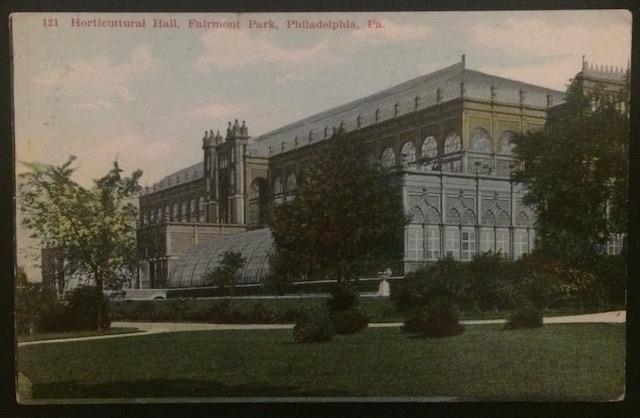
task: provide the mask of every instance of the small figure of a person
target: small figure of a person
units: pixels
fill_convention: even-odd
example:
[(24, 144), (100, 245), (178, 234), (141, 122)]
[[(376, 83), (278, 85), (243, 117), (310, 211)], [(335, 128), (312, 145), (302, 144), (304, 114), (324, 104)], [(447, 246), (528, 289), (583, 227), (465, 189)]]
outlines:
[(391, 276), (392, 273), (390, 268), (387, 267), (385, 271), (383, 272), (378, 273), (381, 278), (382, 276), (382, 280), (379, 286), (378, 293), (377, 291), (377, 296), (382, 297), (389, 297), (390, 295), (390, 286), (388, 280)]

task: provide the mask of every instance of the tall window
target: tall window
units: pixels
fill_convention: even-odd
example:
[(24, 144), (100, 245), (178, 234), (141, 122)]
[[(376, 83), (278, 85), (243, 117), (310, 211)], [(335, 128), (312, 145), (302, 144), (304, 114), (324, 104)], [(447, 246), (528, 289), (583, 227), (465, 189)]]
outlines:
[(196, 213), (197, 211), (196, 202), (193, 198), (190, 202), (190, 212), (189, 217), (191, 222), (197, 222), (198, 220), (198, 218)]
[(277, 205), (278, 204), (283, 202), (283, 186), (282, 181), (280, 177), (276, 177), (274, 180), (273, 185), (273, 189), (274, 201)]
[(535, 248), (535, 238), (536, 238), (534, 229), (530, 229), (529, 232), (528, 236), (529, 242), (529, 252), (532, 252)]
[(472, 152), (485, 153), (490, 153), (492, 148), (491, 145), (491, 141), (489, 133), (485, 130), (481, 128), (477, 128), (472, 131), (470, 142), (470, 148)]
[(440, 230), (438, 226), (432, 225), (427, 225), (427, 236), (426, 259), (429, 260), (438, 260), (440, 257)]
[(461, 140), (460, 136), (457, 133), (453, 132), (448, 134), (445, 140), (444, 146), (444, 150), (445, 154), (457, 152), (461, 151), (462, 147)]
[(412, 142), (407, 142), (402, 146), (401, 153), (401, 158), (402, 164), (406, 166), (407, 165), (416, 161), (416, 151), (415, 147)]
[(522, 229), (517, 229), (514, 233), (514, 259), (518, 259), (522, 257), (523, 254), (527, 253), (528, 243), (527, 231)]
[(388, 146), (383, 152), (381, 158), (381, 160), (383, 167), (388, 168), (393, 167), (395, 164), (395, 154), (392, 148)]
[(183, 222), (187, 222), (189, 221), (187, 213), (187, 202), (185, 201), (184, 200), (181, 204), (181, 211), (180, 215), (182, 223)]
[(508, 258), (510, 253), (510, 249), (509, 230), (507, 229), (498, 229), (496, 232), (496, 253), (501, 253), (504, 257)]
[(286, 185), (287, 193), (286, 200), (289, 201), (293, 200), (295, 196), (295, 193), (297, 189), (297, 181), (295, 173), (290, 173), (287, 177), (286, 181)]
[(613, 234), (607, 243), (607, 254), (612, 255), (616, 255), (621, 253), (622, 251), (623, 235), (621, 234)]
[(173, 206), (172, 220), (174, 221), (178, 221), (179, 220), (178, 205), (177, 203), (174, 203)]
[(422, 147), (422, 158), (433, 158), (437, 156), (437, 139), (433, 136), (427, 136), (423, 142)]
[(511, 155), (513, 150), (513, 145), (512, 141), (515, 134), (511, 131), (504, 131), (501, 135), (500, 141), (501, 143), (501, 150), (502, 154), (504, 154)]
[(495, 244), (494, 240), (495, 236), (493, 228), (489, 229), (490, 228), (482, 228), (480, 232), (481, 236), (480, 243), (480, 251), (484, 253), (491, 251), (491, 252), (495, 252)]
[(200, 197), (198, 200), (198, 211), (197, 218), (198, 222), (204, 222), (206, 221), (205, 210), (204, 198)]
[(461, 257), (463, 261), (470, 261), (473, 257), (476, 251), (476, 237), (475, 230), (466, 228), (462, 230), (461, 243)]
[(414, 261), (419, 261), (423, 260), (424, 250), (424, 234), (422, 225), (418, 224), (410, 224), (407, 228), (408, 240), (407, 259)]
[(163, 222), (162, 221), (162, 210), (163, 209), (159, 208), (157, 210), (156, 222), (159, 223)]
[(166, 205), (165, 210), (163, 221), (166, 222), (170, 221), (171, 217), (171, 209), (168, 205), (167, 207)]
[(445, 248), (446, 256), (452, 256), (455, 260), (459, 260), (460, 256), (460, 232), (458, 227), (447, 227), (445, 237)]

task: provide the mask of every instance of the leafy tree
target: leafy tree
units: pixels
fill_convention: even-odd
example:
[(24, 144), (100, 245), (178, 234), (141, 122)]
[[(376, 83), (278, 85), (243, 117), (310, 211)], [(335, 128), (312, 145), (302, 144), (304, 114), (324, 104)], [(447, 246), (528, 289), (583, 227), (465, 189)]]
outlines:
[(207, 275), (207, 281), (232, 294), (241, 270), (247, 261), (240, 252), (226, 251), (221, 256), (220, 264), (212, 271)]
[(21, 286), (26, 285), (29, 283), (28, 276), (25, 271), (23, 266), (17, 266), (16, 273), (16, 286)]
[[(20, 175), (19, 193), (24, 226), (32, 232), (32, 237), (40, 240), (44, 247), (59, 247), (64, 249), (65, 263), (65, 273), (90, 277), (95, 285), (97, 303), (102, 304), (105, 284), (135, 271), (136, 259), (136, 222), (138, 211), (134, 201), (140, 188), (138, 181), (143, 172), (137, 170), (129, 177), (122, 176), (122, 171), (115, 161), (112, 169), (103, 177), (94, 181), (92, 188), (85, 188), (71, 179), (75, 169), (72, 165), (76, 158), (72, 156), (61, 166), (48, 165), (39, 163), (26, 163), (28, 171)], [(97, 328), (102, 330), (102, 308), (98, 307), (96, 321)]]
[(380, 167), (372, 165), (366, 160), (363, 149), (359, 147), (354, 136), (347, 136), (342, 129), (333, 136), (319, 145), (298, 182), (298, 190), (293, 200), (277, 205), (271, 209), (268, 222), (274, 239), (275, 249), (271, 264), (273, 270), (296, 277), (329, 277), (341, 283), (367, 271), (382, 268), (401, 259), (403, 230), (408, 221), (403, 208), (399, 187), (393, 183), (395, 179)]
[(618, 93), (607, 92), (602, 86), (586, 90), (580, 79), (575, 79), (568, 88), (565, 103), (556, 111), (552, 113), (544, 132), (530, 132), (516, 138), (514, 153), (521, 163), (513, 178), (527, 187), (523, 202), (535, 208), (538, 215), (538, 235), (542, 250), (551, 255), (562, 256), (579, 263), (587, 262), (598, 254), (613, 233), (622, 233), (626, 232), (628, 187), (629, 98), (627, 88)]

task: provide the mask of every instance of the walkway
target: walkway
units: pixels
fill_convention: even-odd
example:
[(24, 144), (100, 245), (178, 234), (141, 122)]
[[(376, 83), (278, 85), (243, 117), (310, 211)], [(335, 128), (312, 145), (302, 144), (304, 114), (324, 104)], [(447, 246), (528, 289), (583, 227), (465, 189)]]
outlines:
[[(155, 322), (112, 322), (112, 327), (130, 327), (137, 328), (142, 332), (109, 335), (50, 340), (35, 341), (19, 343), (20, 347), (29, 345), (58, 343), (116, 338), (132, 337), (171, 332), (199, 331), (234, 330), (258, 330), (281, 329), (292, 329), (294, 324), (227, 324), (193, 323)], [(626, 311), (611, 311), (601, 313), (565, 316), (545, 317), (544, 324), (580, 323), (626, 323)], [(494, 319), (492, 320), (464, 320), (459, 322), (468, 325), (499, 324), (505, 323), (506, 319)], [(393, 323), (370, 323), (369, 328), (397, 327), (402, 326), (401, 322)]]

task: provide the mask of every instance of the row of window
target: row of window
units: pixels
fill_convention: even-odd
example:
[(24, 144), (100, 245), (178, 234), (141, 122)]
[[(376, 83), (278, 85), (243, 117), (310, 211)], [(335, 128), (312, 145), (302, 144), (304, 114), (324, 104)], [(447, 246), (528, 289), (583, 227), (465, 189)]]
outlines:
[[(444, 231), (444, 246), (441, 250), (441, 242), (440, 227), (435, 225), (410, 224), (407, 228), (407, 243), (406, 260), (411, 261), (434, 261), (451, 255), (455, 260), (471, 261), (475, 254), (490, 252), (502, 254), (508, 258), (511, 252), (511, 240), (509, 228), (480, 228), (480, 236), (479, 243), (475, 228), (467, 227), (446, 227)], [(519, 259), (524, 254), (531, 252), (534, 248), (535, 230), (531, 229), (515, 229), (513, 239), (513, 259)], [(445, 253), (440, 255), (442, 249)]]
[[(481, 153), (494, 153), (493, 143), (488, 132), (481, 128), (477, 128), (472, 131), (470, 139), (470, 151)], [(420, 158), (434, 158), (438, 156), (438, 142), (435, 136), (428, 136), (422, 141)], [(455, 132), (451, 132), (445, 138), (443, 149), (445, 154), (451, 154), (462, 150), (462, 141), (459, 135)], [(417, 150), (412, 142), (405, 142), (401, 148), (400, 163), (404, 165), (415, 162), (417, 157)], [(505, 131), (501, 134), (500, 141), (502, 154), (511, 154), (513, 149), (512, 140), (515, 134), (511, 131)], [(383, 166), (388, 168), (396, 165), (396, 156), (393, 148), (388, 147), (383, 150), (380, 159)], [(373, 159), (372, 154), (369, 159)]]
[(273, 182), (273, 194), (275, 203), (282, 203), (285, 201), (289, 201), (293, 199), (297, 188), (297, 178), (295, 173), (289, 173), (286, 178), (286, 183), (284, 183), (280, 177), (276, 177)]
[(147, 225), (155, 223), (167, 222), (171, 221), (176, 222), (205, 222), (205, 211), (204, 198), (200, 196), (197, 200), (193, 199), (189, 201), (184, 201), (179, 204), (175, 203), (171, 206), (159, 207), (142, 213), (141, 220), (143, 225)]

